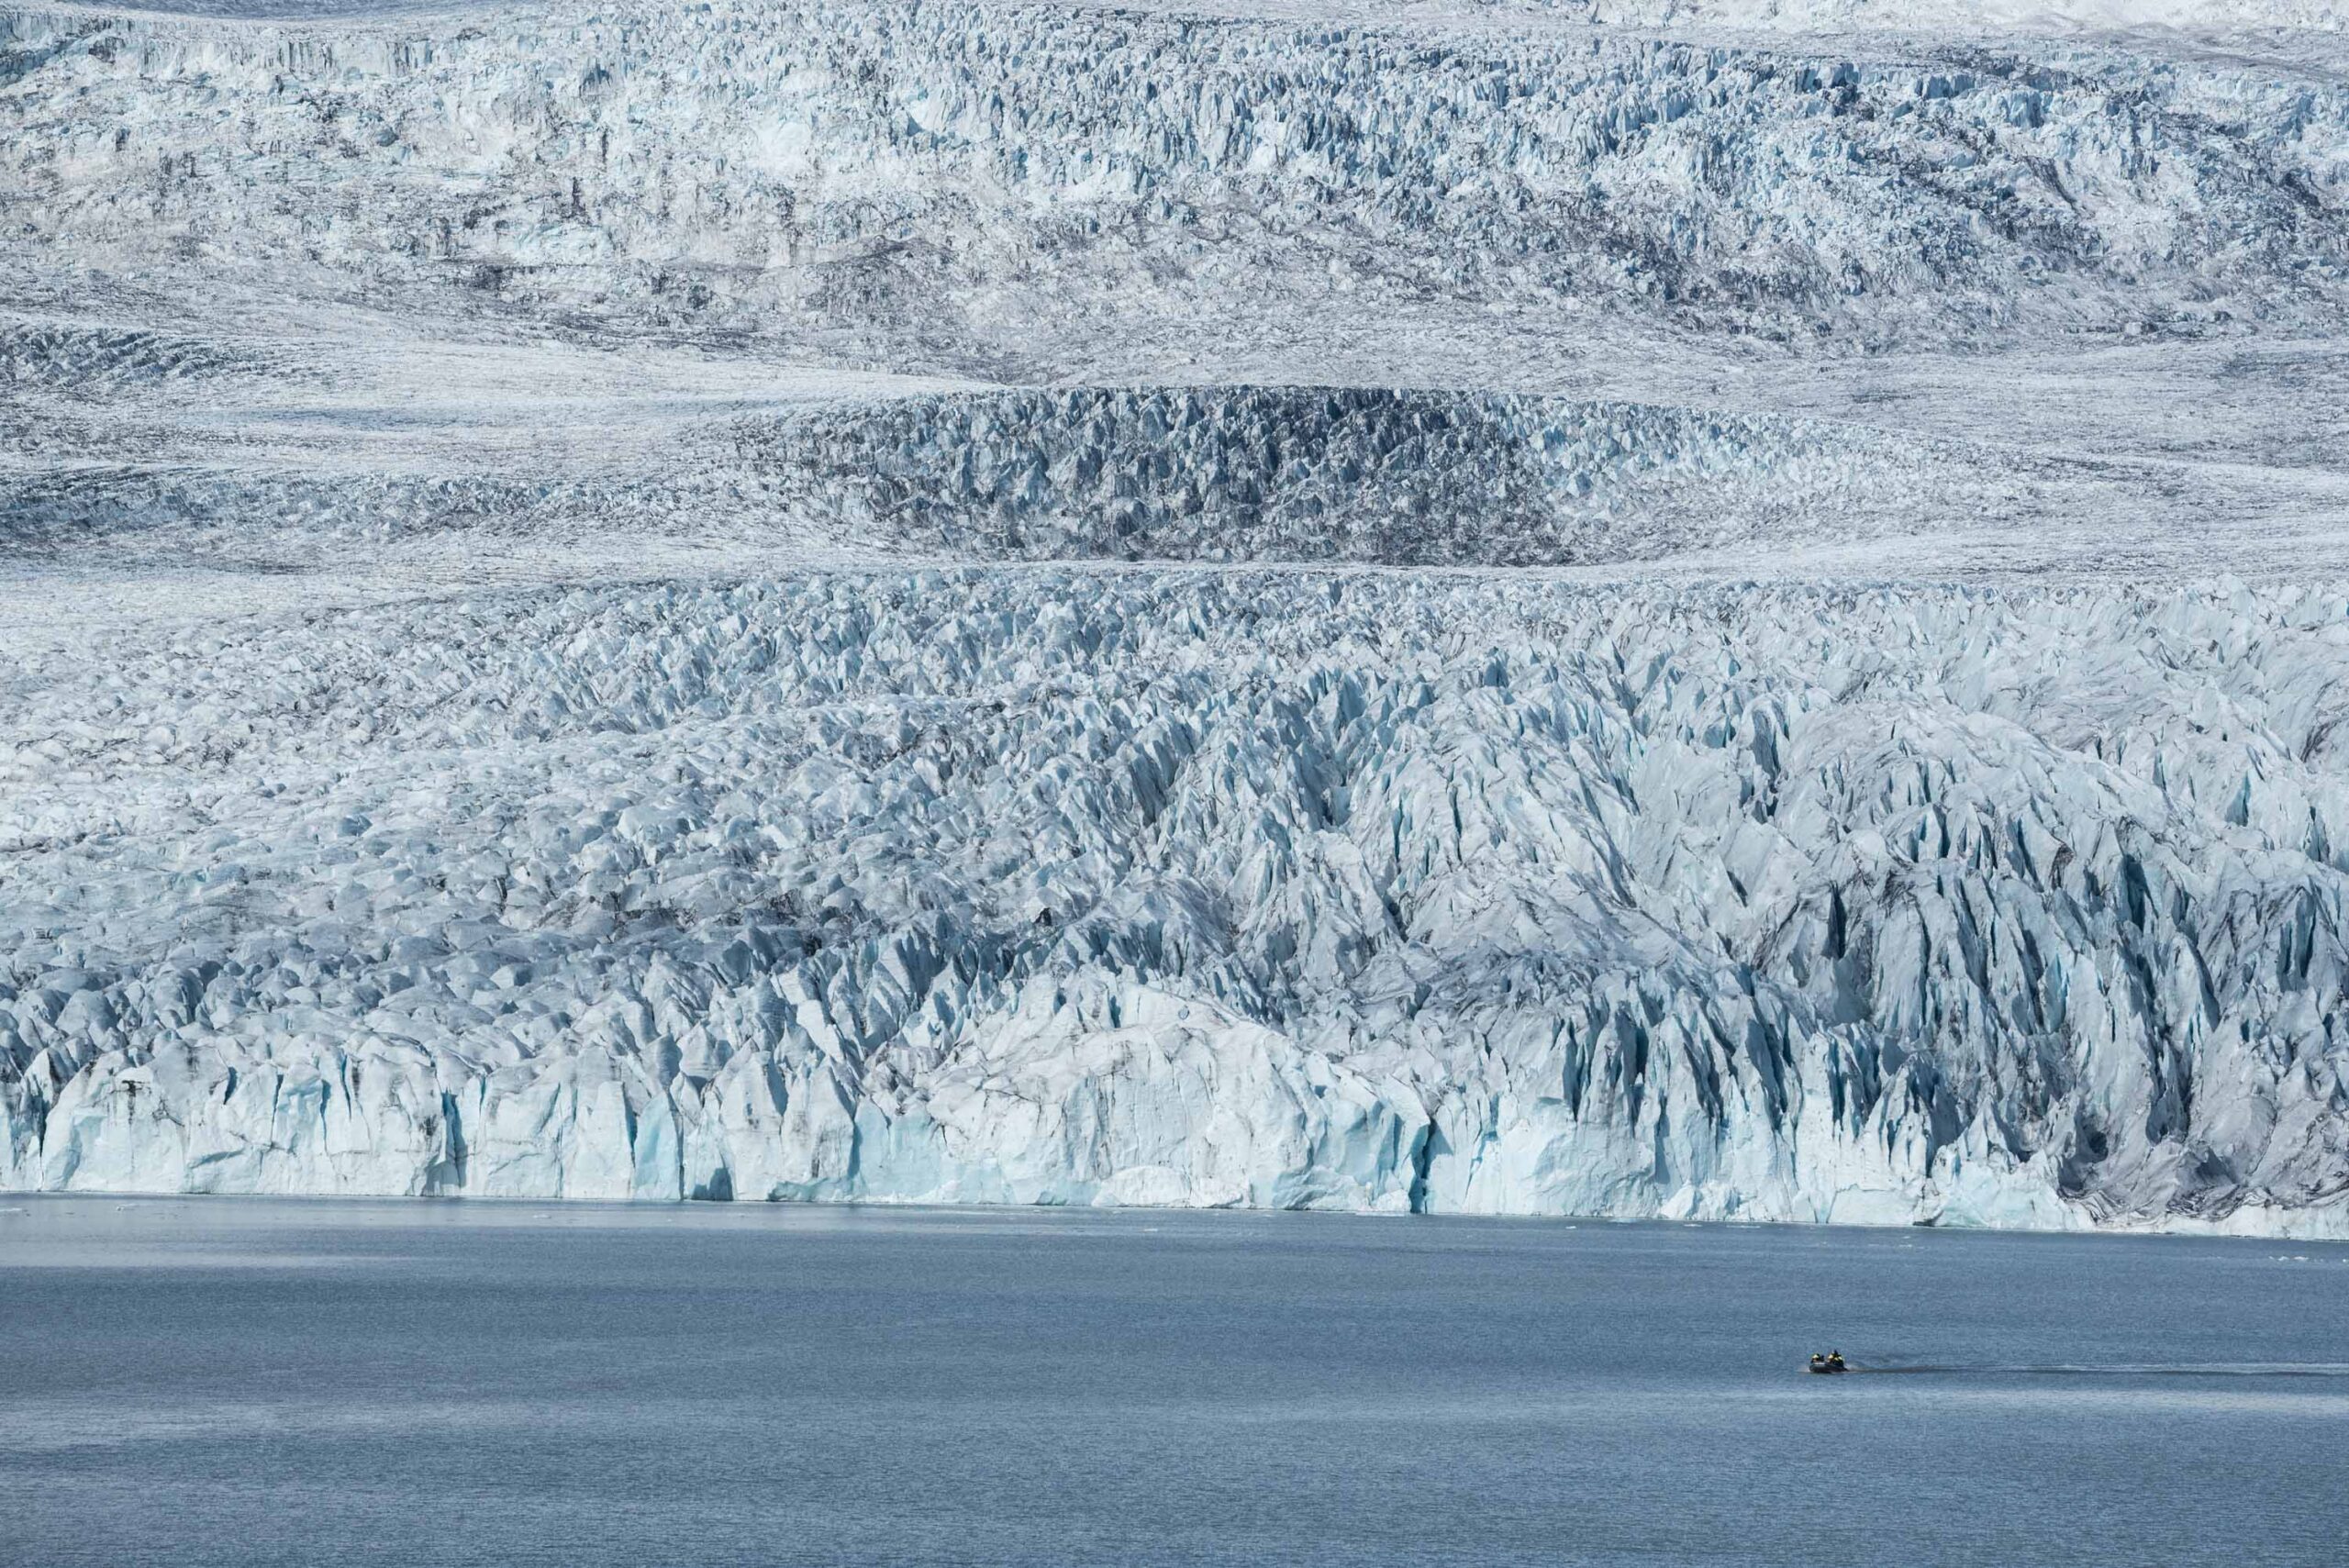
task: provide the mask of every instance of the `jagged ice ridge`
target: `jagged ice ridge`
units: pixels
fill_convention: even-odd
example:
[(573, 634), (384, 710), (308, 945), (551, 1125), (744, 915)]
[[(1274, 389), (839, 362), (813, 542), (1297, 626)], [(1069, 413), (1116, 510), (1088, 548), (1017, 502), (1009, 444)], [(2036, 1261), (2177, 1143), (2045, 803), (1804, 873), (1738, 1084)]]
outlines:
[(2195, 595), (1641, 592), (1341, 574), (1036, 576), (973, 572), (569, 593), (337, 614), (84, 669), (21, 724), (9, 781), (76, 780), (72, 795), (12, 788), (0, 1059), (10, 1061), (0, 1180), (17, 1185), (297, 1192), (1270, 1204), (1818, 1219), (2065, 1223), (2083, 1216), (2339, 1229), (2345, 1159), (2340, 995), (2349, 802), (2339, 771), (2349, 597), (2338, 588)]

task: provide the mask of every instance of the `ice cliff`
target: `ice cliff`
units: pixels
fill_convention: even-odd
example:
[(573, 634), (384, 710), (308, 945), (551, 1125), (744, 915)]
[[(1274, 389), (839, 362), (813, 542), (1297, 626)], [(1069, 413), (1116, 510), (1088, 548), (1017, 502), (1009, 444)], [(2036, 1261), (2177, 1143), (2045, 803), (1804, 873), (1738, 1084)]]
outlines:
[(2076, 1216), (2338, 1227), (2349, 1151), (2342, 1018), (2349, 799), (2341, 767), (2349, 592), (1688, 593), (1353, 576), (1036, 575), (978, 571), (634, 592), (546, 592), (217, 630), (167, 651), (123, 647), (49, 682), (14, 727), (0, 962), (7, 1184), (251, 1191), (1305, 1204), (1486, 1211), (2055, 1222)]
[(2061, 1226), (2112, 1223), (2349, 1235), (2349, 45), (2331, 4), (1672, 0), (1411, 7), (1265, 0), (1147, 11), (988, 0), (328, 7), (221, 0), (225, 17), (28, 6), (0, 10), (0, 1188), (582, 1197), (1179, 1204)]

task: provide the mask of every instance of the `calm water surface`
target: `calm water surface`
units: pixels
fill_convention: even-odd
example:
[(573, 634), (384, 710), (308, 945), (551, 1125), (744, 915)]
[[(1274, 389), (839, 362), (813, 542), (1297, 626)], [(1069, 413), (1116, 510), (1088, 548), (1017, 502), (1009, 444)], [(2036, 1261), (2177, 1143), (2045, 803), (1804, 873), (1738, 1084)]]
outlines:
[[(0, 1198), (0, 1562), (31, 1564), (1374, 1563), (2340, 1564), (2349, 1530), (2349, 1248), (2290, 1243), (1324, 1217)], [(1838, 1380), (1804, 1374), (1801, 1355), (1831, 1340), (1871, 1372)]]

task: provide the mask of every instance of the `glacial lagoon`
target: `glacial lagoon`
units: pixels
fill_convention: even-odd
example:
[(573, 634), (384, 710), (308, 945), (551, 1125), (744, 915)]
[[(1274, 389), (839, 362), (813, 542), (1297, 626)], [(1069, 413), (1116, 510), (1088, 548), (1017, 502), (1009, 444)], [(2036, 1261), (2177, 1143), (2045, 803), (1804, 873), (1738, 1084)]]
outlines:
[[(0, 1197), (0, 1561), (28, 1564), (1430, 1563), (2332, 1563), (2349, 1532), (2349, 1246), (2267, 1240), (1238, 1213)], [(1862, 1370), (1843, 1379), (1805, 1375), (1804, 1354), (1832, 1346)]]

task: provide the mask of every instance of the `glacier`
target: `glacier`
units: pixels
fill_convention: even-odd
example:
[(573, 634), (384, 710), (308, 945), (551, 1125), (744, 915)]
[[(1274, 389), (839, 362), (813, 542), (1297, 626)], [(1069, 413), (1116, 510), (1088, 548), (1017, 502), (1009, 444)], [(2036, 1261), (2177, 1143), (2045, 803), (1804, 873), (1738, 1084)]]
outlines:
[(0, 1190), (1230, 1207), (2349, 1234), (2349, 17), (2326, 2), (1675, 0), (1464, 6), (1267, 0), (1132, 8), (1054, 0), (214, 4), (0, 6)]
[(48, 1188), (1329, 1205), (1440, 1210), (2052, 1223), (2155, 1215), (2337, 1229), (2349, 1129), (2341, 1023), (2349, 799), (2341, 767), (2349, 587), (2188, 594), (1618, 590), (1470, 578), (1166, 573), (1097, 578), (974, 570), (434, 600), (200, 635), (167, 650), (108, 644), (45, 681), (10, 764), (6, 1145), (7, 1184)]

